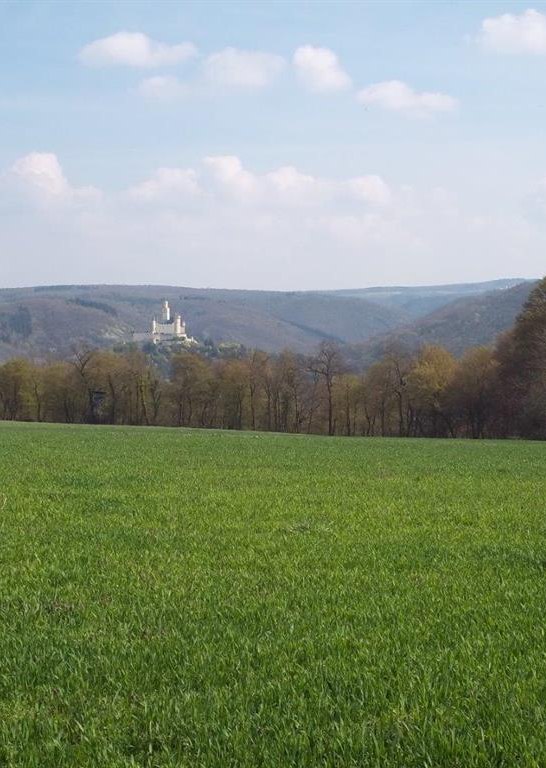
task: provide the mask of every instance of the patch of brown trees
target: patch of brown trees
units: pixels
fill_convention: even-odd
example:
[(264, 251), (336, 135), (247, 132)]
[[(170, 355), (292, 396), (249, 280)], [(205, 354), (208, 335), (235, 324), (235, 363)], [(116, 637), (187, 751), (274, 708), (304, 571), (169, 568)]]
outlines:
[(163, 376), (152, 360), (143, 351), (132, 348), (123, 352), (85, 350), (77, 352), (70, 361), (37, 364), (23, 359), (13, 359), (0, 366), (0, 419), (61, 422), (180, 426), (356, 436), (519, 437), (546, 438), (546, 277), (532, 292), (513, 329), (498, 340), (494, 348), (473, 348), (458, 360), (440, 346), (426, 346), (414, 355), (395, 348), (361, 375), (347, 369), (340, 347), (325, 341), (311, 358), (286, 351), (273, 357), (255, 349), (241, 357), (214, 360), (194, 352), (179, 352), (172, 355), (169, 376)]

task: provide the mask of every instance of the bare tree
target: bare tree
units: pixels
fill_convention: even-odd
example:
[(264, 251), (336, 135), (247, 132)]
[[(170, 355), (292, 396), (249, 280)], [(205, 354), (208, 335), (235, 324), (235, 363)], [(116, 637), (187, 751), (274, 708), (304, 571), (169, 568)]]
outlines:
[(326, 395), (327, 420), (328, 424), (328, 435), (332, 436), (335, 432), (334, 409), (334, 385), (338, 377), (344, 370), (344, 362), (338, 346), (331, 342), (322, 342), (316, 355), (310, 361), (308, 370), (319, 378), (323, 383)]

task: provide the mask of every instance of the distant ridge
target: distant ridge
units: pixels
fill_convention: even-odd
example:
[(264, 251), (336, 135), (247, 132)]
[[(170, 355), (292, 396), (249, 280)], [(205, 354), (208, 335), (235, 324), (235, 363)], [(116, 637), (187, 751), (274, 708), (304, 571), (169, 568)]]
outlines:
[(509, 278), (475, 283), (444, 284), (427, 286), (396, 286), (384, 287), (380, 286), (354, 290), (348, 289), (334, 292), (338, 295), (366, 298), (386, 306), (394, 306), (402, 309), (414, 318), (420, 317), (424, 314), (444, 305), (449, 301), (482, 294), (493, 291), (508, 290), (523, 283), (532, 282), (519, 278)]
[(499, 334), (512, 327), (516, 318), (536, 281), (526, 281), (517, 283), (511, 287), (503, 288), (479, 294), (471, 294), (466, 297), (451, 301), (410, 323), (401, 326), (388, 333), (374, 337), (360, 345), (354, 345), (350, 351), (350, 356), (361, 365), (366, 366), (382, 358), (389, 349), (404, 349), (414, 352), (425, 344), (437, 344), (443, 346), (456, 355), (461, 355), (467, 348), (475, 346), (487, 346), (493, 343)]
[(366, 362), (374, 358), (373, 350), (394, 339), (414, 347), (427, 340), (436, 340), (459, 353), (474, 343), (490, 343), (496, 334), (510, 327), (534, 282), (508, 279), (482, 283), (413, 287), (396, 286), (326, 291), (295, 291), (291, 292), (189, 288), (176, 286), (84, 285), (61, 285), (0, 289), (0, 360), (20, 355), (42, 359), (67, 356), (77, 344), (108, 346), (130, 340), (132, 331), (146, 331), (161, 299), (167, 299), (175, 311), (180, 311), (186, 320), (189, 332), (198, 339), (237, 343), (274, 352), (288, 347), (297, 352), (310, 352), (324, 339), (333, 340), (358, 352)]

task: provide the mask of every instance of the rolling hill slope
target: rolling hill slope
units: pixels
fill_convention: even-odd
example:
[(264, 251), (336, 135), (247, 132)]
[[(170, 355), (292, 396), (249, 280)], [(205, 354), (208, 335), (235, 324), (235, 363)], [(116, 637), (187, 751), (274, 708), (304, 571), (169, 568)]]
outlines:
[(163, 286), (60, 286), (0, 291), (0, 356), (4, 358), (16, 354), (45, 356), (67, 354), (75, 344), (84, 343), (102, 346), (130, 339), (132, 330), (144, 331), (149, 329), (152, 316), (158, 312), (162, 298), (168, 299), (173, 309), (182, 312), (187, 321), (190, 333), (200, 340), (210, 338), (216, 342), (234, 342), (273, 351), (288, 347), (301, 352), (313, 349), (322, 339), (332, 339), (343, 343), (360, 341), (395, 328), (408, 317), (402, 310), (383, 306), (364, 299), (327, 294), (287, 293), (194, 289)]
[(506, 290), (522, 283), (522, 279), (500, 279), (486, 282), (409, 287), (394, 286), (388, 287), (372, 287), (363, 289), (335, 291), (335, 295), (358, 297), (373, 301), (383, 306), (397, 308), (403, 311), (409, 317), (416, 319), (459, 299), (470, 298), (478, 296), (488, 292)]
[(509, 287), (517, 280), (455, 286), (429, 286), (421, 288), (377, 288), (358, 290), (314, 292), (280, 292), (201, 289), (167, 286), (50, 286), (0, 290), (0, 359), (21, 355), (42, 359), (67, 356), (77, 344), (108, 346), (131, 339), (132, 330), (146, 331), (163, 298), (186, 318), (189, 332), (199, 340), (212, 339), (215, 343), (234, 342), (275, 352), (287, 347), (299, 352), (311, 352), (321, 340), (329, 339), (352, 346), (358, 355), (370, 360), (388, 340), (398, 339), (414, 347), (427, 340), (435, 340), (458, 352), (475, 343), (486, 343), (511, 324), (528, 292), (531, 282)]
[(470, 347), (492, 344), (499, 334), (511, 328), (516, 318), (535, 283), (529, 280), (504, 290), (498, 290), (455, 300), (407, 325), (403, 325), (393, 331), (373, 338), (362, 344), (352, 345), (348, 351), (351, 360), (356, 364), (365, 366), (380, 359), (388, 349), (399, 348), (415, 351), (425, 344), (440, 344), (457, 356)]

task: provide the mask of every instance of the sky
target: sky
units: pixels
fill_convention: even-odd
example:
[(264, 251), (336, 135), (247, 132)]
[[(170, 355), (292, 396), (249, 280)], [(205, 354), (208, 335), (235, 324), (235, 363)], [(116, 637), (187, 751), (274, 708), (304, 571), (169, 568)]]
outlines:
[(467, 282), (508, 277), (539, 277), (546, 269), (546, 2), (379, 2), (87, 2), (3, 1), (0, 13), (0, 287), (78, 283), (172, 284), (184, 286), (292, 290)]

